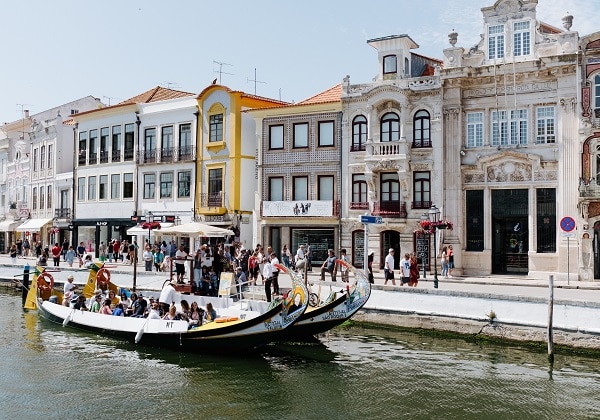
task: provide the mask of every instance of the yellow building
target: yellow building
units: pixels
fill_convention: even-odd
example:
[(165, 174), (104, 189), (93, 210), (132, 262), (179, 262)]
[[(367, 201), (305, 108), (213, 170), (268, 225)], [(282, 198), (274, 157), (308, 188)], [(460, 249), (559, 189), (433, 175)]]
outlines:
[(287, 104), (284, 102), (232, 90), (225, 86), (214, 84), (204, 89), (198, 96), (197, 170), (194, 214), (197, 219), (208, 224), (233, 229), (236, 233), (236, 240), (242, 243), (245, 247), (250, 248), (254, 245), (253, 228), (254, 222), (252, 217), (255, 206), (255, 194), (258, 184), (256, 173), (256, 158), (258, 146), (254, 119), (245, 113), (244, 110), (275, 107)]

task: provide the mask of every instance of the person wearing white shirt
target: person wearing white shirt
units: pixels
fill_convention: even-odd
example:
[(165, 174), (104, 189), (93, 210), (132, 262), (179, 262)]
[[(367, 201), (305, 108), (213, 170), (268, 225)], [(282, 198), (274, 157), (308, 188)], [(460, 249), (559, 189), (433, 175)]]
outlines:
[(185, 267), (186, 260), (188, 255), (184, 250), (184, 246), (181, 244), (175, 254), (175, 262), (177, 277), (177, 283), (184, 283)]
[(385, 258), (384, 273), (385, 278), (384, 285), (386, 285), (389, 279), (390, 280), (391, 280), (393, 285), (395, 286), (396, 285), (394, 277), (394, 252), (395, 252), (393, 248), (390, 248), (388, 254)]
[(304, 270), (306, 262), (305, 259), (305, 245), (301, 244), (298, 249), (295, 256), (295, 266), (296, 270)]
[(273, 279), (273, 267), (270, 261), (266, 260), (262, 271), (263, 279), (265, 287), (265, 295), (266, 293), (267, 302), (271, 302), (271, 286)]

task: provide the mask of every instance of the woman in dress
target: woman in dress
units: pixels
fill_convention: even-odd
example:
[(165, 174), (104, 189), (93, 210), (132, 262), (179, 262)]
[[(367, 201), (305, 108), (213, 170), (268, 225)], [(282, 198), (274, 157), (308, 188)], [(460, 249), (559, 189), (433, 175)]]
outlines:
[(416, 254), (414, 252), (411, 254), (410, 261), (410, 274), (408, 286), (416, 287), (418, 283), (418, 280), (420, 276), (419, 271)]
[(191, 328), (202, 325), (203, 320), (204, 316), (204, 310), (201, 309), (198, 305), (196, 301), (195, 301), (191, 304), (189, 321), (190, 328)]

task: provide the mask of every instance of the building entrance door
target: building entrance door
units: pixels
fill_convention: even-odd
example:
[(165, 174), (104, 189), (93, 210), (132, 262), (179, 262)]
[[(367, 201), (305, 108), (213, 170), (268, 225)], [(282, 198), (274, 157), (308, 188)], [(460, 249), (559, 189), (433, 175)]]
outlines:
[(492, 274), (528, 274), (528, 190), (492, 190)]

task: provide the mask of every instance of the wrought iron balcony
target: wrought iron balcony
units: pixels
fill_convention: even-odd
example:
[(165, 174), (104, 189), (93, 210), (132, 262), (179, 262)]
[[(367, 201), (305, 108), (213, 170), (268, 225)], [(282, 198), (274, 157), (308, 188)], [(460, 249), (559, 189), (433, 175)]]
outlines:
[(200, 207), (210, 208), (213, 207), (225, 207), (225, 193), (220, 192), (218, 193), (203, 193), (199, 194), (200, 198)]
[(128, 149), (126, 148), (124, 152), (124, 161), (133, 161), (134, 159), (134, 150), (132, 149)]
[(108, 163), (109, 159), (109, 152), (105, 150), (104, 151), (100, 151), (100, 163)]
[(71, 218), (71, 209), (69, 208), (61, 208), (59, 209), (55, 209), (55, 216), (53, 217), (60, 219), (67, 219)]
[(162, 162), (169, 163), (174, 161), (175, 159), (175, 149), (171, 147), (172, 148), (165, 148), (160, 150), (160, 162)]
[(411, 208), (414, 209), (427, 209), (431, 208), (432, 204), (432, 202), (430, 201), (413, 201), (412, 204)]
[(369, 203), (367, 202), (351, 202), (350, 205), (350, 210), (369, 210)]
[(407, 216), (406, 203), (401, 201), (382, 201), (380, 202), (375, 202), (372, 214), (384, 217), (393, 218), (406, 218)]

